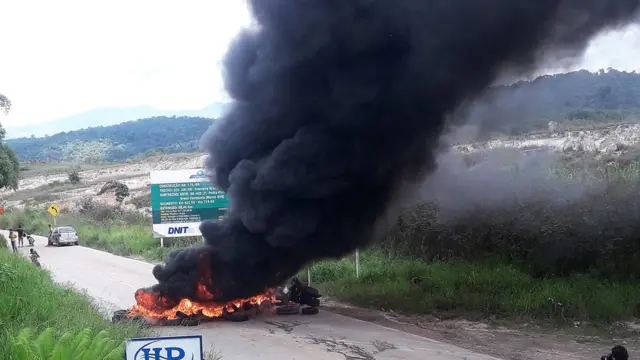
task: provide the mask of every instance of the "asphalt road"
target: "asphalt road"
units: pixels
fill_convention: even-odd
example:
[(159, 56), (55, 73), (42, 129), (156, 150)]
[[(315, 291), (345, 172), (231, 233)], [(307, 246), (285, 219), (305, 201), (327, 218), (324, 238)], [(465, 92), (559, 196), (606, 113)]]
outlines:
[[(347, 360), (415, 360), (434, 359), (451, 360), (456, 359), (487, 360), (496, 358), (471, 352), (462, 348), (324, 311), (317, 315), (262, 316), (240, 323), (218, 322), (204, 324), (196, 327), (157, 327), (153, 329), (161, 335), (171, 335), (202, 334), (206, 349), (212, 349), (222, 355), (223, 359), (246, 360), (262, 359)], [(42, 266), (51, 272), (56, 281), (70, 285), (79, 290), (84, 290), (94, 298), (105, 314), (110, 314), (113, 310), (129, 308), (135, 302), (133, 294), (138, 288), (149, 286), (155, 282), (151, 272), (153, 265), (139, 261), (80, 246), (73, 246), (46, 248), (46, 238), (34, 236), (36, 243), (35, 247), (41, 257)], [(19, 250), (27, 255), (29, 247), (24, 247)]]

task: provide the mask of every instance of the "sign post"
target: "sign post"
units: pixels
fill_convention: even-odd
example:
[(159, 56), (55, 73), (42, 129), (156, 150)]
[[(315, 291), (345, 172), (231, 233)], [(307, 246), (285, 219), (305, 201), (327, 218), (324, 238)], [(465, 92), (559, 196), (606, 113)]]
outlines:
[(173, 237), (202, 236), (199, 226), (202, 221), (222, 218), (226, 213), (228, 205), (228, 200), (224, 192), (214, 188), (205, 171), (201, 169), (189, 169), (185, 170), (172, 170), (154, 171), (150, 173), (151, 200), (153, 236), (160, 239), (161, 246), (164, 246), (164, 238)]
[(59, 206), (55, 204), (52, 204), (48, 207), (47, 211), (52, 217), (54, 226), (57, 226), (56, 222), (56, 218), (59, 214), (61, 210)]

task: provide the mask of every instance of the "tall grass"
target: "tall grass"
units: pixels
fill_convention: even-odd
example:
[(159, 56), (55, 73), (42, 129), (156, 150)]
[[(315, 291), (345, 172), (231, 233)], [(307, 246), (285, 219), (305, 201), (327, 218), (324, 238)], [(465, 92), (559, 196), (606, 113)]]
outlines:
[(554, 202), (532, 200), (524, 202), (516, 200), (490, 207), (475, 206), (470, 211), (460, 214), (454, 218), (440, 219), (437, 207), (426, 203), (404, 212), (375, 247), (391, 257), (407, 256), (427, 262), (461, 260), (481, 261), (498, 258), (507, 263), (519, 266), (536, 276), (567, 276), (576, 272), (593, 274), (604, 278), (637, 279), (640, 275), (640, 185), (637, 181), (619, 181), (592, 192), (588, 192), (576, 199)]
[[(311, 266), (312, 282), (328, 294), (344, 301), (363, 306), (413, 313), (436, 313), (447, 316), (463, 315), (467, 317), (480, 318), (491, 316), (523, 320), (534, 319), (545, 319), (557, 321), (586, 320), (597, 322), (606, 322), (640, 316), (640, 286), (635, 282), (619, 283), (601, 280), (585, 274), (576, 274), (561, 278), (535, 278), (515, 266), (499, 262), (479, 262), (460, 261), (427, 263), (422, 261), (399, 258), (391, 260), (384, 254), (374, 251), (361, 253), (360, 277), (356, 277), (355, 262), (351, 258), (335, 261), (325, 261)], [(301, 278), (306, 279), (306, 274), (301, 274)]]
[(88, 297), (67, 288), (54, 284), (49, 273), (34, 266), (21, 256), (17, 256), (4, 249), (0, 249), (0, 359), (13, 359), (7, 346), (9, 334), (17, 335), (20, 330), (27, 327), (40, 330), (51, 327), (60, 335), (68, 331), (73, 332), (88, 328), (98, 331), (105, 329), (109, 329), (116, 339), (123, 340), (132, 337), (145, 335), (145, 330), (132, 325), (114, 325), (107, 321), (92, 305)]

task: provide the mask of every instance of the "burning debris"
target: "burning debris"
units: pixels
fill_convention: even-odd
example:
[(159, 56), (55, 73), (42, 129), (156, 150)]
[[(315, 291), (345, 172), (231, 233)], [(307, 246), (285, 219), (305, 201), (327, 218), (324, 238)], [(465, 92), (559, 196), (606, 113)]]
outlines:
[[(207, 302), (197, 302), (187, 299), (183, 299), (176, 304), (171, 303), (168, 299), (147, 289), (140, 289), (135, 293), (136, 305), (127, 310), (117, 310), (112, 317), (112, 322), (134, 321), (150, 325), (165, 326), (194, 326), (206, 321), (224, 320), (236, 322), (247, 321), (251, 316), (262, 313), (274, 307), (277, 314), (282, 315), (298, 314), (311, 315), (318, 314), (321, 296), (316, 289), (306, 285), (296, 278), (292, 278), (285, 285), (250, 298), (223, 303)], [(206, 291), (203, 286), (199, 291)]]

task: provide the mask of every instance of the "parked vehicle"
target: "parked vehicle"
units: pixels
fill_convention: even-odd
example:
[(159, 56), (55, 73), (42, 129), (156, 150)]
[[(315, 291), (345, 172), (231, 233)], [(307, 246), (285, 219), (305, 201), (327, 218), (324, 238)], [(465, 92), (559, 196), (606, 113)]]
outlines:
[(69, 226), (61, 226), (53, 229), (52, 234), (52, 243), (54, 246), (67, 245), (79, 245), (79, 239), (76, 231), (73, 227)]

